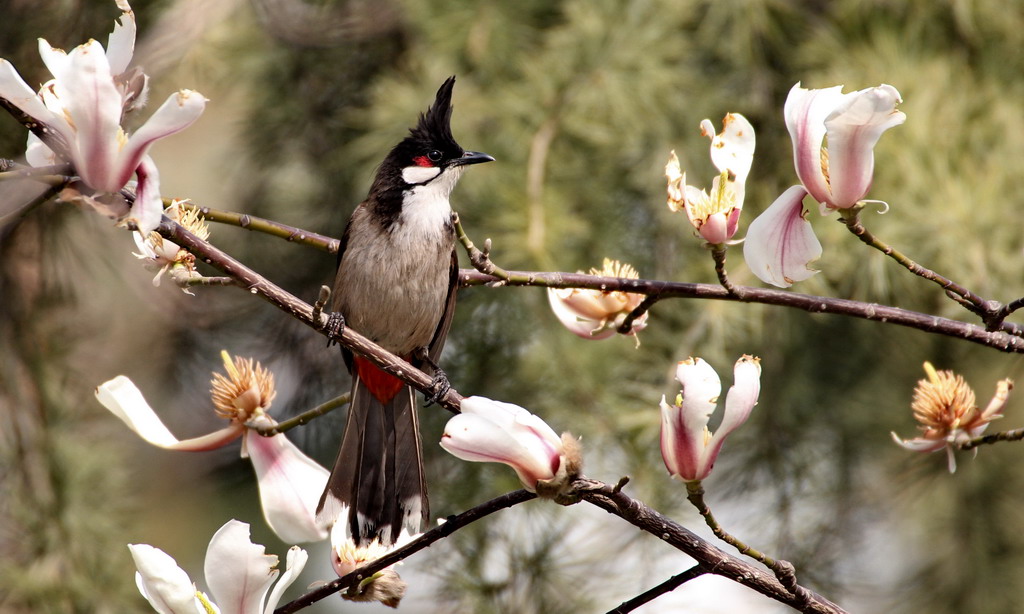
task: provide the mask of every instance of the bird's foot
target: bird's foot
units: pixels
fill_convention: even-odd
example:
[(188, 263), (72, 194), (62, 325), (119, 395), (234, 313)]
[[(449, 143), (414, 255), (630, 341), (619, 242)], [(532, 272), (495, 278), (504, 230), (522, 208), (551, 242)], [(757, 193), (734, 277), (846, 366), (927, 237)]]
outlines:
[(429, 394), (425, 393), (425, 406), (428, 407), (433, 404), (439, 402), (446, 397), (452, 387), (445, 372), (440, 368), (435, 366), (431, 381)]
[(346, 325), (345, 320), (341, 313), (335, 312), (331, 312), (328, 317), (327, 321), (322, 329), (328, 335), (328, 347), (337, 343), (344, 330)]

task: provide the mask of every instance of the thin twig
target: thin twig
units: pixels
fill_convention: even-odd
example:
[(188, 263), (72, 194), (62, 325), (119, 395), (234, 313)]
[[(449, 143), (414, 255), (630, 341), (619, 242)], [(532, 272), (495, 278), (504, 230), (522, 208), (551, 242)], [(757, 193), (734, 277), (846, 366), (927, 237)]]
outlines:
[(695, 565), (689, 569), (672, 577), (656, 586), (624, 602), (617, 607), (609, 611), (607, 614), (626, 614), (662, 595), (672, 591), (683, 584), (704, 574), (709, 573), (700, 565)]
[(700, 481), (686, 482), (687, 498), (695, 507), (718, 538), (733, 546), (739, 552), (756, 560), (771, 569), (781, 584), (790, 592), (794, 594), (801, 590), (806, 590), (798, 585), (794, 567), (787, 561), (776, 560), (749, 546), (724, 530), (714, 517), (710, 509), (703, 500), (704, 490)]
[(1024, 440), (1024, 428), (1021, 428), (982, 436), (971, 439), (958, 446), (959, 449), (964, 450), (974, 449), (982, 445), (992, 444), (1002, 441), (1017, 441)]
[(725, 265), (728, 246), (722, 244), (711, 246), (712, 257), (715, 263), (715, 271), (721, 285), (732, 295), (739, 296), (737, 288), (732, 283), (728, 277)]
[[(249, 230), (263, 233), (303, 245), (313, 247), (331, 254), (337, 254), (341, 242), (337, 239), (278, 222), (246, 214), (214, 209), (209, 207), (196, 205), (187, 201), (178, 203), (181, 208), (187, 210), (195, 210), (202, 214), (205, 220), (235, 226)], [(165, 205), (169, 205), (170, 201), (165, 199)]]
[(991, 303), (983, 299), (964, 287), (945, 277), (915, 262), (901, 252), (877, 238), (860, 222), (859, 208), (840, 210), (840, 219), (850, 232), (856, 236), (864, 243), (880, 251), (894, 260), (912, 273), (937, 284), (945, 290), (949, 296), (976, 314), (984, 318), (993, 314), (993, 307)]
[(456, 233), (456, 237), (463, 246), (467, 253), (474, 268), (482, 273), (502, 279), (507, 277), (506, 271), (496, 265), (491, 261), (489, 256), (490, 248), (490, 239), (485, 240), (484, 249), (480, 251), (473, 243), (464, 230), (457, 212), (452, 212), (452, 221)]
[(349, 403), (351, 397), (350, 393), (345, 393), (339, 396), (291, 418), (270, 426), (260, 424), (250, 427), (255, 430), (262, 436), (268, 437), (283, 433), (295, 427), (307, 424), (314, 419)]
[(637, 307), (632, 310), (625, 318), (622, 323), (617, 329), (617, 332), (621, 334), (630, 334), (632, 331), (633, 323), (639, 318), (649, 311), (652, 306), (661, 298), (659, 294), (648, 294)]
[(390, 552), (386, 555), (342, 577), (319, 587), (292, 601), (277, 608), (273, 614), (290, 614), (342, 590), (346, 590), (357, 585), (363, 580), (450, 535), (459, 529), (493, 513), (536, 498), (536, 495), (525, 490), (519, 490), (497, 497), (457, 515), (448, 517), (445, 522), (425, 532), (407, 544)]

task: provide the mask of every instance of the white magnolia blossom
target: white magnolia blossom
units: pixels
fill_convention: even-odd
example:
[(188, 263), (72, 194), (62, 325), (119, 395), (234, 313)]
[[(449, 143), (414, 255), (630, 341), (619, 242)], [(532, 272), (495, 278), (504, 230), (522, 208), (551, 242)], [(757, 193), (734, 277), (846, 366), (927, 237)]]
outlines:
[(295, 545), (288, 550), (285, 573), (277, 569), (278, 556), (266, 554), (264, 546), (251, 543), (249, 525), (236, 520), (230, 520), (213, 535), (208, 547), (204, 569), (206, 582), (213, 598), (198, 590), (185, 571), (178, 566), (174, 559), (163, 551), (147, 544), (132, 544), (128, 546), (137, 568), (136, 583), (140, 592), (159, 614), (271, 614), (276, 608), (284, 592), (304, 569), (309, 555), (302, 549)]
[(760, 389), (760, 366), (758, 358), (744, 354), (736, 363), (734, 369), (734, 383), (727, 393), (722, 420), (715, 433), (711, 433), (707, 425), (721, 394), (721, 381), (713, 368), (701, 358), (690, 358), (677, 364), (677, 378), (683, 389), (673, 405), (669, 405), (663, 396), (661, 403), (662, 422), (661, 439), (661, 450), (666, 467), (671, 475), (684, 481), (698, 481), (707, 477), (712, 469), (726, 437), (745, 422), (757, 401)]
[[(68, 161), (91, 194), (78, 189), (82, 201), (105, 213), (118, 216), (127, 214), (145, 234), (158, 226), (163, 208), (159, 192), (158, 172), (147, 151), (156, 140), (183, 130), (194, 122), (204, 110), (206, 99), (200, 94), (185, 89), (173, 94), (130, 136), (122, 127), (123, 114), (143, 105), (147, 94), (146, 76), (139, 71), (128, 69), (134, 49), (136, 26), (134, 14), (126, 0), (117, 0), (117, 5), (123, 12), (109, 37), (106, 50), (97, 40), (91, 40), (67, 52), (53, 47), (44, 39), (39, 40), (39, 53), (53, 77), (36, 92), (29, 87), (9, 61), (0, 58), (0, 96), (48, 129), (59, 146), (56, 152), (31, 133), (28, 139), (26, 156), (29, 163), (38, 166)], [(137, 180), (135, 204), (129, 209), (119, 193), (134, 175)]]
[(795, 169), (802, 185), (791, 187), (751, 224), (745, 239), (744, 256), (751, 271), (763, 281), (781, 287), (787, 287), (816, 273), (809, 265), (821, 255), (821, 246), (814, 235), (803, 208), (803, 198), (808, 194), (817, 201), (821, 215), (860, 206), (871, 185), (874, 166), (874, 148), (884, 131), (905, 121), (906, 115), (895, 108), (901, 101), (899, 92), (889, 84), (844, 94), (841, 85), (824, 89), (804, 89), (798, 83), (791, 89), (785, 105), (785, 118), (793, 143)]

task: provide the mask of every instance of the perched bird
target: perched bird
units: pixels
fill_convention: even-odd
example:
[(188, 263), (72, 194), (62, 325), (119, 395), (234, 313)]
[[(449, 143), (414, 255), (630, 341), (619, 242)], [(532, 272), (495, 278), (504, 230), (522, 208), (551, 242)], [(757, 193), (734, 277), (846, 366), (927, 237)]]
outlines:
[[(434, 374), (437, 391), (448, 388), (444, 374), (436, 366), (454, 314), (458, 269), (450, 194), (466, 166), (495, 160), (487, 154), (464, 150), (452, 137), (450, 126), (453, 76), (442, 84), (433, 103), (409, 135), (390, 151), (379, 167), (367, 197), (354, 211), (342, 236), (331, 307), (352, 328), (393, 353)], [(325, 525), (346, 521), (351, 538), (360, 546), (377, 540), (386, 545), (393, 544), (404, 527), (412, 535), (429, 518), (428, 503), (414, 390), (366, 359), (342, 349), (352, 380), (350, 407), (339, 454), (318, 509), (318, 520)]]

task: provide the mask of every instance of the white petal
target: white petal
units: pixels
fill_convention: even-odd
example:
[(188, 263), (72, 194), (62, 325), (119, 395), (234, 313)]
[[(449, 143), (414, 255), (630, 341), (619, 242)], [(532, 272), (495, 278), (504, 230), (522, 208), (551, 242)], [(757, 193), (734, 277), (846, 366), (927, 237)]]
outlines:
[(125, 72), (132, 59), (136, 37), (136, 23), (134, 14), (129, 7), (115, 23), (114, 29), (108, 38), (106, 52), (112, 75), (118, 75)]
[(895, 433), (891, 431), (891, 435), (895, 443), (908, 450), (920, 452), (933, 452), (941, 449), (946, 446), (946, 442), (942, 440), (918, 438), (903, 440)]
[(549, 304), (559, 321), (571, 332), (584, 339), (597, 340), (604, 339), (615, 335), (616, 331), (612, 328), (600, 328), (600, 322), (584, 319), (566, 305), (564, 300), (559, 294), (561, 290), (549, 287), (548, 292)]
[(33, 133), (29, 131), (26, 148), (26, 159), (29, 164), (34, 167), (43, 167), (57, 164), (59, 160), (52, 150), (47, 146)]
[(129, 544), (128, 546), (137, 568), (136, 582), (140, 592), (159, 614), (203, 614), (204, 611), (196, 597), (196, 589), (186, 572), (179, 568), (174, 559), (161, 550), (146, 544)]
[(787, 98), (784, 109), (785, 121), (793, 143), (796, 172), (807, 192), (820, 203), (830, 202), (831, 196), (828, 181), (821, 169), (821, 153), (826, 131), (824, 121), (842, 101), (846, 95), (842, 93), (842, 85), (824, 89), (804, 89), (798, 82), (791, 90)]
[(319, 527), (314, 520), (320, 496), (327, 484), (329, 472), (303, 453), (282, 433), (269, 438), (249, 430), (246, 434), (246, 448), (256, 473), (264, 516), (268, 524), (281, 540), (287, 543), (310, 542), (324, 540), (328, 534), (325, 528)]
[(208, 450), (220, 447), (240, 436), (245, 427), (232, 426), (201, 437), (180, 441), (171, 433), (157, 416), (140, 391), (128, 377), (118, 376), (96, 388), (97, 400), (146, 441), (154, 445), (167, 449), (190, 451)]
[(752, 164), (756, 143), (755, 133), (753, 127), (745, 117), (737, 113), (728, 113), (723, 120), (723, 131), (719, 134), (712, 137), (710, 155), (715, 166), (722, 172), (728, 171), (736, 177), (736, 181), (742, 194), (742, 187), (749, 173)]
[(903, 123), (906, 118), (905, 114), (896, 110), (896, 105), (901, 101), (899, 93), (893, 86), (883, 85), (848, 94), (824, 121), (827, 131), (829, 159), (830, 202), (834, 207), (846, 208), (854, 205), (865, 196), (872, 182), (874, 161), (873, 150), (883, 132), (892, 127)]
[(723, 418), (708, 444), (705, 453), (704, 461), (710, 469), (719, 453), (726, 437), (746, 421), (757, 402), (760, 389), (760, 378), (761, 368), (758, 360), (749, 356), (743, 356), (736, 363), (734, 369), (734, 383), (727, 393)]
[(63, 49), (54, 47), (48, 43), (46, 39), (40, 38), (38, 41), (38, 51), (44, 64), (50, 72), (55, 77), (64, 73), (68, 62), (68, 55)]
[(42, 102), (36, 92), (29, 87), (17, 72), (12, 64), (4, 59), (0, 59), (0, 96), (31, 117), (44, 123), (49, 123), (52, 119), (52, 114)]
[(265, 547), (251, 543), (249, 525), (236, 520), (230, 520), (212, 537), (207, 551), (204, 568), (206, 580), (214, 599), (225, 614), (263, 614), (265, 596), (280, 572), (276, 569), (278, 556), (265, 554)]
[(721, 392), (721, 383), (719, 377), (713, 368), (701, 358), (691, 359), (679, 362), (677, 368), (677, 378), (682, 386), (682, 414), (683, 428), (689, 432), (702, 432), (715, 409)]
[(286, 570), (281, 576), (268, 597), (263, 614), (271, 614), (277, 607), (284, 592), (302, 572), (308, 560), (308, 553), (297, 546), (292, 546), (289, 550), (286, 556)]
[(140, 163), (151, 145), (157, 140), (181, 131), (195, 122), (205, 109), (206, 99), (200, 93), (189, 90), (182, 90), (171, 95), (167, 99), (140, 128), (131, 135), (119, 155), (118, 167), (126, 171), (125, 181)]
[(807, 193), (802, 186), (792, 186), (750, 224), (744, 244), (744, 257), (749, 268), (762, 281), (781, 287), (789, 287), (794, 283), (808, 278), (819, 271), (808, 266), (822, 256), (822, 248), (804, 214), (802, 202)]

